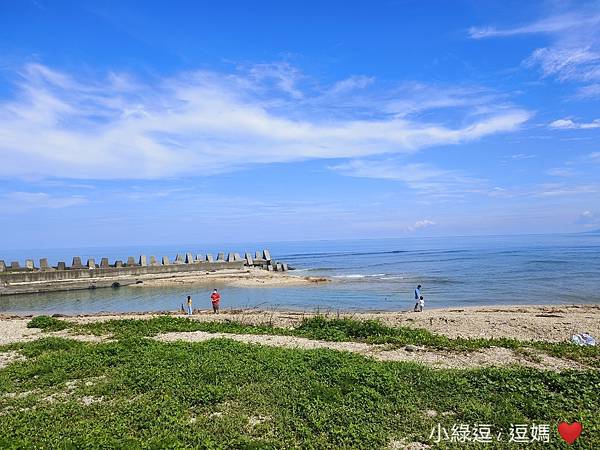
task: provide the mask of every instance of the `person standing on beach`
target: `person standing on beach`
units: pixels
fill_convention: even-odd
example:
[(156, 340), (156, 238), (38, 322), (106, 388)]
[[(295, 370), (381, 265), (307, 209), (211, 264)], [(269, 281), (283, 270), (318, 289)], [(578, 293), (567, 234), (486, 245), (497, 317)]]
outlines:
[(187, 306), (188, 316), (190, 316), (193, 314), (192, 303), (192, 299), (190, 295), (188, 295), (187, 298)]
[(421, 294), (420, 289), (421, 291), (421, 285), (419, 284), (415, 290), (414, 293), (415, 302), (414, 311), (417, 312), (420, 305)]
[(214, 314), (218, 314), (219, 313), (220, 301), (221, 297), (217, 290), (218, 289), (214, 289), (212, 294), (211, 295), (211, 300)]

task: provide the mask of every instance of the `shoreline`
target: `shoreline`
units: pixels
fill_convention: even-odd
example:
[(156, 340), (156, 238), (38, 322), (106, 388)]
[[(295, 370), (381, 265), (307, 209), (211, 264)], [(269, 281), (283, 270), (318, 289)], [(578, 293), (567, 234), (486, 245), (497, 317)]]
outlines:
[(23, 294), (41, 294), (51, 292), (59, 292), (81, 290), (129, 287), (169, 287), (185, 285), (187, 286), (202, 285), (211, 283), (237, 287), (277, 287), (295, 285), (308, 285), (329, 282), (329, 278), (293, 275), (286, 272), (275, 272), (253, 267), (245, 267), (241, 268), (224, 268), (217, 270), (189, 270), (181, 272), (167, 272), (136, 274), (118, 274), (88, 277), (83, 279), (77, 278), (63, 278), (53, 281), (38, 281), (0, 282), (0, 296), (17, 296)]
[[(395, 327), (422, 328), (434, 333), (454, 338), (512, 338), (520, 340), (529, 340), (553, 342), (564, 342), (569, 340), (573, 334), (585, 332), (600, 338), (600, 305), (579, 305), (555, 305), (473, 306), (460, 308), (452, 307), (426, 310), (420, 313), (409, 311), (380, 312), (334, 311), (323, 312), (307, 311), (243, 309), (223, 310), (221, 314), (215, 315), (209, 310), (196, 310), (191, 319), (199, 321), (234, 321), (249, 325), (272, 325), (276, 327), (291, 328), (299, 325), (303, 319), (321, 315), (331, 319), (336, 318), (351, 318), (357, 320), (377, 320), (385, 325)], [(84, 323), (128, 319), (150, 319), (154, 317), (169, 315), (183, 318), (188, 316), (178, 311), (148, 312), (135, 313), (106, 313), (70, 315), (60, 314), (56, 317), (79, 323)], [(30, 335), (35, 334), (35, 329), (27, 329), (26, 324), (30, 318), (42, 314), (25, 315), (0, 313), (0, 326), (7, 330), (0, 335), (2, 343), (13, 332), (16, 339), (21, 332)]]
[(331, 282), (328, 278), (322, 277), (300, 276), (291, 274), (288, 272), (272, 272), (254, 268), (246, 268), (242, 269), (228, 269), (212, 272), (200, 272), (169, 274), (166, 276), (143, 276), (138, 278), (141, 282), (130, 286), (133, 287), (169, 287), (181, 285), (189, 286), (211, 284), (219, 284), (236, 287), (274, 287), (294, 285), (310, 285)]

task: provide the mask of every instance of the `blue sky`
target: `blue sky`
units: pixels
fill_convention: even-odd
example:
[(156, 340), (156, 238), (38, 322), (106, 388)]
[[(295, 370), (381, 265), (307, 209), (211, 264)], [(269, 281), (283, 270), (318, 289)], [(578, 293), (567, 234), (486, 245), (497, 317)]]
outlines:
[(600, 2), (427, 2), (417, 1), (237, 2), (0, 1), (0, 248), (60, 247), (281, 240), (399, 237), (404, 236), (575, 232), (600, 228)]

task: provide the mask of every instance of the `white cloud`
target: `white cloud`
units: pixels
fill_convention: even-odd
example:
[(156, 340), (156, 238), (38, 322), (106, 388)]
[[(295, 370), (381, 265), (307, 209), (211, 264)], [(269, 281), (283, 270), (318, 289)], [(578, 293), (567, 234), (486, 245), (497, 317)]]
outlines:
[(589, 129), (600, 128), (600, 119), (596, 119), (591, 122), (583, 123), (577, 123), (570, 119), (561, 119), (551, 122), (549, 125), (550, 128), (559, 129)]
[(424, 220), (419, 220), (414, 223), (414, 225), (407, 227), (407, 231), (415, 231), (429, 227), (436, 225), (436, 223), (432, 221), (427, 219), (422, 219)]
[(586, 210), (581, 213), (576, 220), (576, 224), (586, 225), (590, 226), (600, 224), (600, 217), (592, 211)]
[(300, 90), (302, 76), (289, 66), (260, 65), (241, 73), (226, 74), (204, 71), (191, 72), (145, 84), (121, 74), (111, 74), (106, 80), (80, 79), (34, 63), (23, 69), (15, 97), (0, 104), (0, 152), (3, 156), (0, 176), (26, 176), (92, 179), (139, 179), (172, 176), (213, 174), (249, 165), (323, 158), (358, 158), (376, 155), (411, 153), (430, 146), (464, 143), (497, 133), (514, 131), (531, 116), (526, 110), (505, 106), (472, 119), (464, 125), (453, 127), (440, 123), (422, 122), (389, 116), (386, 111), (388, 103), (365, 102), (365, 118), (349, 117), (343, 105), (337, 111), (334, 97), (327, 93), (328, 107), (309, 89)]

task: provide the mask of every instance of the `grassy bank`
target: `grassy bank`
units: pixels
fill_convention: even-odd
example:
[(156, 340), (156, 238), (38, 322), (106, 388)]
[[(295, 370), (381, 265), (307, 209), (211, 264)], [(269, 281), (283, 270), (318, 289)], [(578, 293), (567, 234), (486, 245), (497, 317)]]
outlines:
[(522, 351), (529, 349), (540, 350), (552, 356), (571, 359), (595, 367), (600, 367), (600, 347), (579, 347), (568, 342), (558, 343), (523, 341), (512, 339), (468, 339), (462, 338), (452, 339), (445, 336), (432, 333), (424, 329), (404, 327), (388, 327), (375, 320), (330, 319), (320, 316), (304, 319), (297, 328), (280, 328), (268, 325), (255, 326), (232, 321), (222, 322), (201, 322), (179, 317), (163, 316), (150, 319), (125, 319), (91, 323), (83, 325), (73, 324), (53, 317), (39, 316), (30, 321), (30, 326), (41, 328), (48, 331), (55, 331), (69, 328), (78, 333), (90, 333), (98, 335), (112, 334), (118, 337), (147, 337), (166, 332), (187, 331), (197, 331), (248, 334), (263, 334), (288, 335), (328, 341), (352, 341), (376, 344), (387, 344), (391, 347), (400, 347), (408, 345), (424, 346), (430, 348), (457, 351), (472, 351), (493, 347), (502, 347)]
[(350, 354), (328, 350), (290, 350), (243, 344), (224, 339), (195, 343), (163, 343), (141, 337), (165, 325), (185, 327), (194, 325), (180, 320), (163, 322), (159, 320), (90, 325), (118, 330), (118, 341), (98, 344), (83, 343), (61, 338), (46, 338), (29, 343), (14, 344), (1, 350), (17, 350), (28, 359), (14, 363), (0, 371), (0, 448), (62, 447), (95, 448), (105, 447), (295, 448), (384, 448), (392, 442), (430, 442), (430, 432), (438, 423), (450, 430), (456, 424), (492, 424), (495, 432), (503, 432), (503, 444), (472, 444), (442, 443), (436, 448), (505, 448), (511, 424), (540, 423), (552, 426), (550, 443), (538, 444), (538, 448), (568, 448), (556, 433), (556, 424), (562, 420), (583, 422), (584, 433), (573, 448), (600, 448), (600, 419), (598, 415), (600, 375), (597, 371), (552, 373), (526, 369), (437, 370), (410, 363), (385, 363)]

